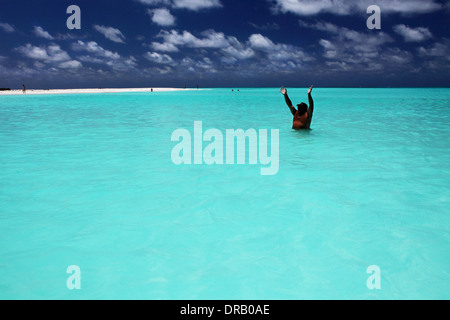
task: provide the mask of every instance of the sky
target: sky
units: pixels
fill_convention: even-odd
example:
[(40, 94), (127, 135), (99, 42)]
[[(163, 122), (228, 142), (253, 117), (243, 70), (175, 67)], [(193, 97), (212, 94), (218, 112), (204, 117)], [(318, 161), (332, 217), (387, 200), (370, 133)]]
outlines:
[[(275, 87), (279, 86), (306, 87), (313, 84), (317, 87), (448, 87), (450, 83), (450, 0), (194, 0), (23, 0), (19, 1), (2, 1), (0, 12), (0, 88), (21, 88), (23, 82), (28, 88), (43, 89), (72, 88), (181, 87)], [(81, 29), (68, 30), (67, 21), (71, 15), (66, 12), (69, 5), (77, 5), (81, 10)], [(381, 29), (368, 29), (367, 22), (372, 13), (366, 13), (369, 5), (377, 5), (381, 10)]]

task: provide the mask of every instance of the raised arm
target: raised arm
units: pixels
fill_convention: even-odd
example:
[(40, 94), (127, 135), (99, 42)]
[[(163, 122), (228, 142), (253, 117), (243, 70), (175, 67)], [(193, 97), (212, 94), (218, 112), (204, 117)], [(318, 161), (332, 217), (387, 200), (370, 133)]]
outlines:
[(308, 92), (309, 106), (308, 110), (308, 114), (309, 118), (313, 118), (312, 117), (314, 110), (314, 101), (312, 97), (312, 91), (314, 87), (312, 86), (311, 86)]
[(287, 93), (287, 91), (285, 88), (281, 90), (281, 93), (284, 95), (285, 101), (290, 110), (294, 117), (297, 112), (298, 111), (294, 108), (292, 103)]

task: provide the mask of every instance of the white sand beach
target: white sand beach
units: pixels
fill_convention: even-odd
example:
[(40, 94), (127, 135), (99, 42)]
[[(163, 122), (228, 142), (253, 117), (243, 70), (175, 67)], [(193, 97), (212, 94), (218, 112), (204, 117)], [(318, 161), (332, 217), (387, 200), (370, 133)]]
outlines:
[[(87, 94), (110, 93), (125, 93), (146, 92), (151, 93), (151, 90), (153, 89), (153, 92), (166, 92), (175, 91), (198, 90), (196, 89), (168, 88), (115, 88), (109, 89), (105, 88), (106, 89), (60, 89), (40, 90), (26, 89), (26, 95), (45, 95), (68, 94)], [(23, 95), (22, 90), (13, 90), (9, 91), (0, 91), (0, 96), (5, 95)]]

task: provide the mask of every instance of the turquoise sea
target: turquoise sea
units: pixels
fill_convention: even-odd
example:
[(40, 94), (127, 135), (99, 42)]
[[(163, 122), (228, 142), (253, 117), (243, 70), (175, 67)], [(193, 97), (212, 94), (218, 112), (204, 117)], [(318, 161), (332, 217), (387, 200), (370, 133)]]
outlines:
[[(39, 96), (0, 96), (0, 299), (406, 299), (450, 299), (450, 89), (339, 89), (317, 88), (313, 91), (316, 107), (311, 131), (291, 131), (292, 117), (278, 88), (250, 89), (240, 88), (240, 92), (223, 89), (174, 92)], [(194, 121), (202, 121), (204, 129), (280, 129), (280, 169), (276, 176), (262, 176), (258, 165), (174, 165), (171, 159), (173, 130), (184, 128), (193, 132)], [(66, 269), (73, 264), (80, 267), (81, 290), (68, 290)], [(367, 267), (377, 265), (381, 271), (381, 290), (369, 290)], [(288, 90), (293, 103), (307, 102), (307, 88)]]

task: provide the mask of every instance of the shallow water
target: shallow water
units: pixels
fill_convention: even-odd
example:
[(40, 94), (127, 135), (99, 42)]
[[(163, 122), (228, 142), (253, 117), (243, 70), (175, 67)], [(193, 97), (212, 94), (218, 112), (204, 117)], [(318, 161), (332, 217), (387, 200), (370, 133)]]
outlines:
[[(449, 211), (450, 197), (450, 89), (325, 89), (317, 88), (314, 92), (316, 107), (311, 131), (291, 131), (292, 117), (278, 89), (220, 89), (186, 92), (0, 97), (0, 299), (23, 299), (450, 299)], [(194, 121), (202, 121), (204, 129), (280, 129), (280, 170), (276, 176), (260, 176), (260, 166), (247, 165), (175, 166), (171, 159), (171, 134), (176, 129), (185, 128), (193, 132)], [(81, 269), (82, 290), (68, 291), (66, 268), (77, 264)], [(378, 265), (382, 273), (382, 290), (367, 289), (367, 266)], [(289, 89), (294, 104), (307, 100), (306, 89)]]

